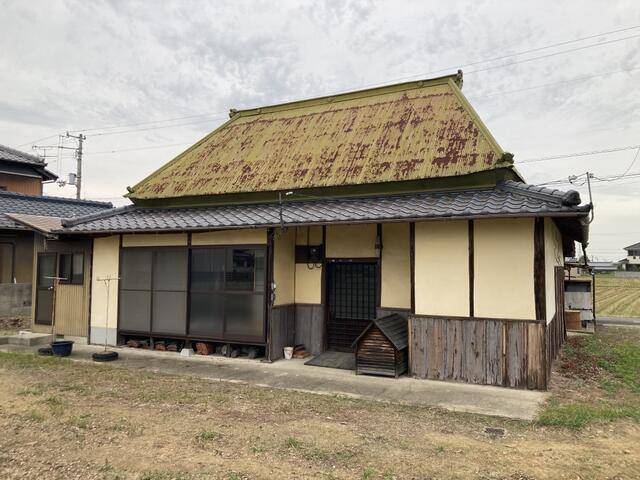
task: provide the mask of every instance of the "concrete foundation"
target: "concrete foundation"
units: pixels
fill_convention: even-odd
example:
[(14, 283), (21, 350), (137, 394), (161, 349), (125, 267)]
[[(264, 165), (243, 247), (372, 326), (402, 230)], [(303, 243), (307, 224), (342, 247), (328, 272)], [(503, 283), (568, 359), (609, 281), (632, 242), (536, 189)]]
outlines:
[(90, 334), (90, 343), (97, 345), (104, 345), (105, 341), (105, 334), (106, 336), (106, 341), (107, 345), (112, 346), (117, 346), (117, 329), (113, 328), (108, 328), (92, 326)]

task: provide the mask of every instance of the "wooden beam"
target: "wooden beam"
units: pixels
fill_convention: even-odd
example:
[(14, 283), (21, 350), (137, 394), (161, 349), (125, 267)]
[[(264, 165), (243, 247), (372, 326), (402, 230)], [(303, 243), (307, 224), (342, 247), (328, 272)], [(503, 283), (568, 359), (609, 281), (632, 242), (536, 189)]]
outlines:
[(410, 270), (411, 308), (411, 312), (415, 314), (415, 223), (411, 221), (410, 226), (409, 251), (410, 255)]
[(534, 222), (534, 285), (535, 311), (537, 321), (546, 322), (546, 305), (545, 282), (546, 278), (545, 271), (545, 247), (544, 218), (536, 218)]
[[(382, 271), (382, 255), (384, 247), (383, 239), (382, 224), (377, 222), (376, 231), (376, 243), (379, 238), (381, 249), (378, 254), (377, 260), (376, 261), (377, 265), (376, 280), (376, 309), (381, 309)], [(377, 312), (376, 315), (377, 318)]]
[(468, 253), (469, 259), (469, 263), (468, 267), (469, 271), (469, 316), (472, 317), (474, 316), (474, 220), (468, 220), (468, 241), (469, 249)]
[(273, 344), (271, 336), (271, 323), (273, 303), (273, 284), (274, 258), (275, 232), (273, 228), (269, 228), (267, 231), (267, 252), (266, 250), (267, 260), (266, 264), (267, 270), (267, 286), (265, 298), (266, 347), (266, 352), (267, 360), (271, 363), (273, 355), (272, 348)]

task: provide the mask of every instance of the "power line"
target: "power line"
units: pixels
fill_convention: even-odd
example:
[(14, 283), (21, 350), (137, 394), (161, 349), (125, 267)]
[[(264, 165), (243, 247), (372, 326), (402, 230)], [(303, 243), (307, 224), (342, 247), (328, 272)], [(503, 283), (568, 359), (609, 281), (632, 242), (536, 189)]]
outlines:
[[(577, 182), (577, 179), (585, 175), (584, 173), (580, 175), (576, 176), (575, 175), (547, 182), (539, 183), (535, 184), (538, 186), (546, 186), (571, 185), (580, 187), (586, 184), (586, 179), (580, 183)], [(622, 176), (620, 175), (612, 175), (605, 177), (592, 177), (593, 182), (610, 182), (617, 181), (625, 179), (634, 178), (640, 178), (640, 172), (635, 172), (633, 173), (628, 173)]]
[(144, 147), (138, 147), (121, 149), (100, 151), (96, 152), (90, 152), (86, 154), (88, 155), (109, 154), (125, 152), (144, 150), (151, 149), (156, 149), (172, 147), (179, 146), (190, 145), (194, 142), (185, 142), (183, 143), (179, 143), (159, 145)]
[(498, 91), (480, 95), (473, 95), (466, 97), (469, 99), (474, 99), (483, 98), (502, 95), (516, 93), (560, 85), (570, 83), (580, 82), (596, 78), (622, 73), (629, 73), (640, 69), (640, 67), (635, 67), (635, 68), (606, 72), (600, 74), (578, 77), (551, 83), (544, 84), (507, 91)]
[[(595, 78), (622, 73), (627, 73), (640, 70), (640, 66), (635, 68), (606, 72), (599, 74), (592, 75), (573, 78), (556, 82), (507, 91), (497, 91), (485, 95), (471, 96), (467, 98), (481, 98), (509, 94), (526, 91), (569, 83), (584, 81)], [(219, 116), (213, 116), (204, 120), (197, 120), (193, 122), (186, 122), (178, 124), (164, 125), (138, 129), (134, 129), (112, 132), (108, 132), (93, 134), (89, 134), (89, 136), (99, 136), (112, 135), (142, 131), (148, 131), (195, 124), (207, 122), (211, 120), (225, 118), (221, 115)], [(209, 113), (200, 114), (155, 121), (145, 122), (100, 128), (96, 128), (79, 130), (72, 130), (75, 132), (84, 132), (107, 129), (123, 128), (127, 126), (132, 126), (174, 121), (189, 118), (196, 118), (210, 114)], [(515, 163), (527, 163), (531, 161), (543, 161), (540, 159), (534, 160), (526, 160)], [(100, 153), (112, 153), (110, 152), (94, 152), (91, 154)], [(167, 146), (177, 146), (178, 144), (164, 145)], [(44, 137), (48, 139), (53, 137)]]
[(45, 137), (44, 137), (28, 142), (18, 145), (12, 148), (18, 148), (34, 144), (42, 141), (57, 137), (61, 134), (54, 134), (56, 135), (52, 135)]
[(622, 176), (624, 176), (629, 172), (636, 162), (640, 153), (640, 146), (637, 150), (633, 160), (621, 175)]
[(169, 122), (194, 118), (197, 118), (205, 116), (219, 116), (224, 115), (228, 112), (207, 112), (209, 113), (204, 113), (172, 118), (157, 120), (134, 123), (128, 124), (108, 126), (106, 127), (98, 127), (86, 129), (78, 130), (71, 130), (74, 132), (87, 132), (99, 130), (107, 130), (130, 127), (145, 125), (150, 125), (152, 124)]
[[(424, 77), (433, 74), (504, 59), (516, 56), (579, 42), (600, 37), (611, 34), (637, 29), (640, 25), (636, 25), (628, 27), (600, 33), (565, 41), (525, 50), (515, 52), (498, 56), (461, 64), (402, 77), (387, 80), (373, 84), (363, 85), (349, 89), (360, 88), (365, 88), (378, 85), (383, 85), (388, 83), (410, 79), (416, 77)], [(522, 63), (564, 53), (585, 49), (638, 37), (639, 35), (632, 36), (593, 44), (575, 49), (555, 53), (545, 56), (537, 57), (507, 64), (489, 67), (489, 69), (500, 68), (513, 65), (517, 63)], [(75, 132), (84, 132), (120, 128), (128, 126), (135, 126), (172, 121), (177, 120), (191, 118), (196, 118), (207, 114), (198, 114), (181, 117), (171, 119), (143, 122), (118, 126), (99, 127), (81, 130), (71, 130)], [(17, 148), (51, 138), (55, 138), (58, 134), (25, 143), (17, 146)], [(342, 92), (324, 93), (322, 96), (331, 95)], [(476, 70), (468, 73), (476, 73), (483, 70)]]
[[(456, 65), (406, 76), (389, 79), (376, 83), (361, 85), (356, 88), (366, 88), (386, 84), (392, 82), (407, 80), (417, 77), (425, 77), (433, 74), (456, 70), (462, 68), (491, 62), (525, 54), (579, 42), (607, 35), (640, 28), (640, 25), (632, 26), (621, 29), (609, 31), (565, 41), (534, 48), (501, 55), (496, 57), (487, 58), (480, 60)], [(614, 41), (620, 41), (637, 37), (637, 36), (627, 37)], [(323, 96), (345, 92), (335, 92), (325, 93)], [(594, 44), (586, 48), (601, 45), (599, 44)], [(497, 68), (510, 65), (503, 65), (495, 68)], [(466, 73), (476, 73), (476, 71)]]
[(640, 34), (636, 35), (610, 40), (575, 48), (552, 53), (536, 57), (514, 61), (509, 63), (487, 67), (480, 69), (471, 71), (465, 73), (470, 74), (478, 73), (491, 70), (529, 62), (559, 55), (601, 46), (626, 40), (640, 37)]
[(640, 148), (640, 144), (635, 145), (626, 146), (618, 147), (614, 147), (606, 149), (578, 152), (548, 156), (536, 158), (532, 158), (518, 161), (514, 162), (517, 164), (523, 164), (540, 162), (552, 160), (569, 158), (602, 154), (612, 153), (621, 151), (634, 150)]
[(159, 129), (171, 128), (176, 127), (195, 124), (200, 123), (209, 122), (212, 120), (223, 118), (219, 116), (217, 117), (212, 117), (207, 119), (190, 122), (152, 127), (137, 129), (124, 130), (120, 131), (99, 133), (89, 134), (88, 136), (92, 137), (99, 136), (105, 136), (121, 134), (126, 133), (147, 131)]

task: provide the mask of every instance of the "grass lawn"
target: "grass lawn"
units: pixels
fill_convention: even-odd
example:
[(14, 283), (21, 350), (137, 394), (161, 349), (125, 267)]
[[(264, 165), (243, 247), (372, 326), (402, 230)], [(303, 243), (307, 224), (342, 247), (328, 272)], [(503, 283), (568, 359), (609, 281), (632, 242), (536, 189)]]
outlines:
[[(443, 478), (497, 480), (640, 478), (639, 354), (640, 330), (606, 329), (596, 336), (568, 342), (551, 385), (553, 397), (536, 422), (531, 423), (443, 411), (435, 408), (413, 407), (207, 381), (14, 353), (0, 353), (0, 478), (19, 479), (27, 478), (138, 479), (152, 480), (309, 478), (328, 479), (428, 479)], [(505, 428), (505, 437), (485, 433), (485, 427)]]
[(578, 429), (595, 422), (607, 422), (626, 418), (640, 423), (640, 328), (619, 328), (601, 327), (596, 335), (569, 337), (563, 348), (563, 354), (555, 365), (556, 374), (552, 379), (551, 389), (555, 395), (539, 417), (538, 424), (562, 426), (573, 429)]
[(602, 316), (640, 317), (640, 278), (618, 278), (609, 274), (596, 274), (596, 314)]

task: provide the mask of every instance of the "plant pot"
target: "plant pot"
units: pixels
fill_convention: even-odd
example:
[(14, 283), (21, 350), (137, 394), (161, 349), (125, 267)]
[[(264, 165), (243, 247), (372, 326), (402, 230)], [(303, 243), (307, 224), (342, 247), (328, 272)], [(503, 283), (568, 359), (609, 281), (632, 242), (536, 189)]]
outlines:
[(62, 340), (60, 341), (55, 341), (51, 343), (51, 348), (53, 355), (63, 357), (71, 355), (73, 344), (75, 342), (68, 340)]
[(286, 360), (290, 360), (292, 358), (293, 352), (293, 347), (284, 347), (284, 356)]

